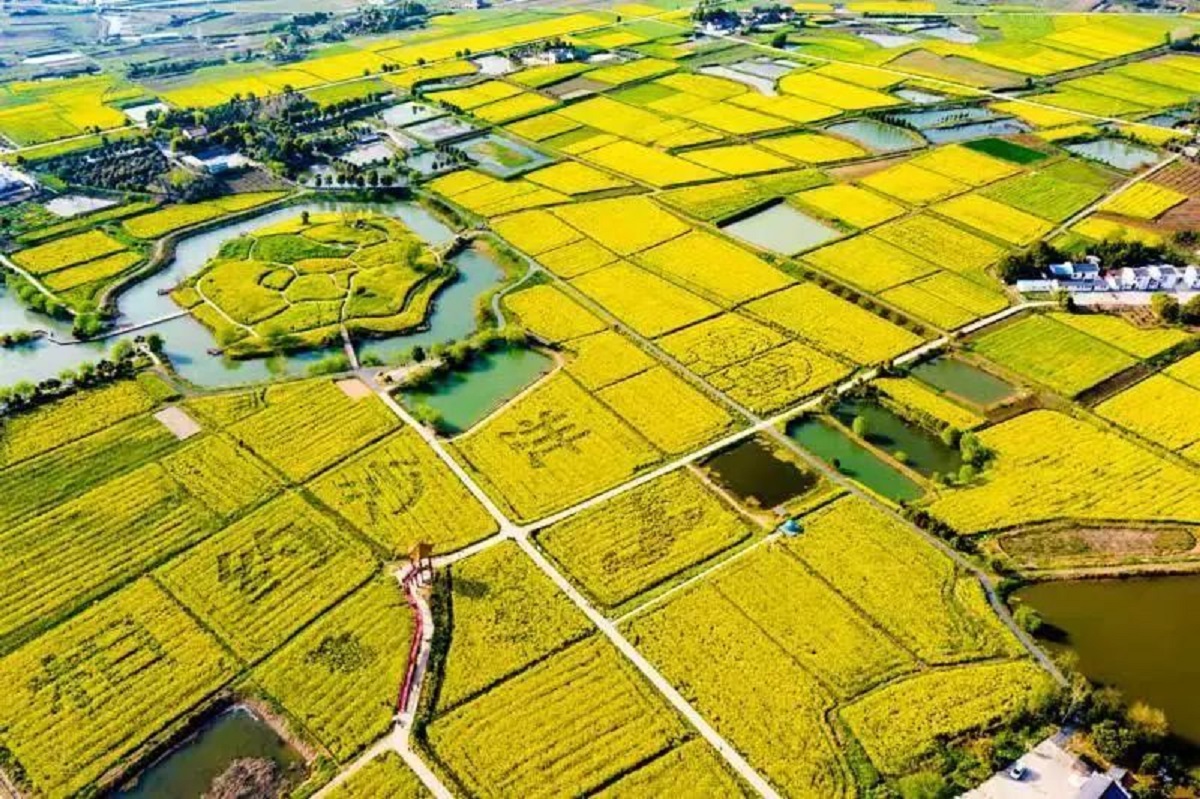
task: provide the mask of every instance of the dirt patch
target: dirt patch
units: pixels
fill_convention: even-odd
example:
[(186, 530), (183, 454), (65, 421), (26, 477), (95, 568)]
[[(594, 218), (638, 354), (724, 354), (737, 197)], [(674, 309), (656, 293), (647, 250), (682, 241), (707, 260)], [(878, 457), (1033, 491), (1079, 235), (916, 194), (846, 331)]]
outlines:
[(944, 57), (922, 50), (914, 50), (892, 61), (889, 65), (897, 69), (968, 84), (984, 88), (999, 88), (1025, 85), (1024, 77), (1015, 73), (954, 56)]
[(1090, 528), (1055, 526), (1011, 532), (995, 540), (1000, 550), (1029, 570), (1051, 570), (1131, 566), (1143, 564), (1164, 564), (1200, 558), (1200, 545), (1194, 528), (1172, 527), (1100, 527)]
[(337, 387), (348, 397), (356, 401), (368, 397), (372, 394), (371, 389), (361, 380), (357, 378), (343, 379), (336, 382)]
[(898, 164), (907, 159), (912, 154), (901, 154), (894, 157), (878, 159), (830, 169), (826, 170), (841, 182), (857, 180)]
[(1162, 186), (1167, 187), (1194, 197), (1200, 197), (1200, 165), (1187, 161), (1177, 161), (1171, 165), (1159, 171), (1149, 179), (1152, 183)]
[(154, 414), (154, 418), (162, 424), (179, 440), (185, 440), (201, 432), (202, 427), (183, 410), (176, 406), (169, 406)]
[(577, 77), (545, 87), (541, 90), (557, 99), (573, 99), (598, 93), (610, 87), (608, 85), (583, 77)]

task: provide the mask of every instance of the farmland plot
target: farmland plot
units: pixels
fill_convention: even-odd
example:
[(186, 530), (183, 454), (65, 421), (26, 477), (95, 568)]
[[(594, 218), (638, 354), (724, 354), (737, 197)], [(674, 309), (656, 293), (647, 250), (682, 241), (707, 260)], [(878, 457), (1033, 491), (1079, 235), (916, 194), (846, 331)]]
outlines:
[(265, 690), (276, 699), (343, 763), (390, 728), (395, 711), (397, 692), (406, 668), (413, 627), (412, 614), (398, 584), (389, 576), (372, 581), (325, 614), (257, 668), (252, 675)]
[(812, 284), (803, 284), (752, 302), (746, 306), (752, 314), (803, 337), (829, 351), (843, 355), (859, 363), (873, 363), (889, 359), (922, 343), (919, 337), (875, 315)]
[(597, 799), (651, 799), (673, 793), (681, 794), (681, 786), (687, 786), (683, 794), (691, 793), (698, 797), (747, 797), (753, 795), (737, 782), (705, 740), (693, 739), (660, 756), (596, 794)]
[(1053, 688), (1049, 675), (1028, 660), (968, 665), (949, 670), (928, 672), (885, 687), (843, 708), (841, 713), (875, 764), (886, 773), (900, 773), (917, 758), (931, 750), (940, 736), (956, 737), (971, 730), (985, 728), (1022, 710)]
[[(1024, 414), (979, 433), (981, 443), (998, 454), (983, 483), (953, 491), (938, 498), (931, 506), (932, 512), (962, 533), (974, 533), (1031, 523), (1063, 519), (1104, 520), (1172, 520), (1187, 523), (1200, 521), (1200, 504), (1193, 473), (1112, 432), (1102, 431), (1088, 424), (1056, 412), (1041, 410)], [(1080, 481), (1062, 480), (1062, 474), (1078, 469), (1084, 463), (1087, 479)], [(1095, 486), (1121, 485), (1121, 491), (1100, 491)]]
[(727, 313), (672, 333), (659, 341), (659, 346), (693, 373), (703, 376), (761, 354), (786, 342), (786, 337), (766, 325), (755, 322), (740, 314)]
[(746, 521), (719, 499), (687, 470), (677, 470), (539, 532), (537, 541), (602, 607), (613, 608), (746, 539), (751, 533)]
[(654, 367), (601, 390), (596, 394), (601, 400), (658, 448), (669, 454), (678, 454), (700, 446), (734, 427), (734, 419), (728, 412), (665, 367)]
[(1179, 451), (1200, 440), (1200, 424), (1189, 411), (1200, 403), (1200, 390), (1162, 374), (1155, 374), (1098, 405), (1095, 410), (1101, 416), (1171, 450)]
[(974, 349), (985, 357), (1070, 397), (1137, 363), (1132, 357), (1089, 336), (1046, 316), (1033, 315), (984, 335), (974, 342)]
[(404, 428), (360, 455), (327, 472), (309, 485), (319, 499), (352, 522), (367, 535), (394, 555), (402, 555), (418, 542), (431, 542), (436, 552), (453, 551), (481, 539), (495, 530), (496, 523), (414, 430)]
[(537, 285), (506, 296), (504, 300), (506, 306), (519, 317), (521, 322), (531, 333), (551, 343), (558, 343), (600, 332), (607, 326), (603, 321), (559, 289), (551, 285)]
[(455, 441), (455, 448), (484, 481), (493, 495), (503, 497), (522, 519), (535, 518), (590, 496), (628, 477), (659, 459), (657, 453), (645, 440), (579, 387), (568, 375), (553, 376), (480, 427)]
[(225, 640), (241, 656), (251, 661), (271, 651), (305, 623), (363, 582), (375, 567), (369, 552), (341, 534), (333, 523), (296, 494), (286, 494), (239, 520), (169, 564), (159, 575), (163, 584)]
[(1019, 646), (991, 612), (980, 585), (970, 573), (959, 570), (949, 558), (926, 543), (919, 535), (905, 524), (858, 499), (848, 498), (815, 512), (804, 520), (805, 535), (784, 545), (926, 663), (947, 663), (1015, 653)]
[(792, 341), (744, 361), (735, 363), (709, 375), (706, 379), (715, 387), (727, 393), (733, 400), (759, 414), (778, 410), (826, 388), (848, 374), (850, 370), (845, 364), (799, 341)]
[(718, 306), (647, 271), (625, 262), (619, 262), (587, 273), (575, 279), (573, 285), (639, 334), (649, 337), (655, 337), (689, 325), (719, 312)]
[(231, 677), (238, 668), (233, 658), (154, 583), (143, 579), (100, 602), (39, 639), (0, 659), (0, 687), (7, 700), (0, 704), (0, 739), (38, 791), (51, 796), (68, 796), (85, 789), (144, 742)]
[(372, 760), (358, 772), (334, 789), (331, 795), (337, 799), (429, 799), (433, 796), (398, 754), (390, 750), (384, 752)]
[(569, 347), (575, 356), (565, 366), (566, 371), (588, 390), (595, 391), (639, 373), (655, 365), (656, 361), (628, 339), (616, 331), (605, 331), (575, 340)]
[(723, 239), (703, 231), (697, 230), (641, 253), (635, 259), (652, 270), (720, 302), (738, 304), (793, 284), (791, 279), (753, 254)]
[(523, 796), (533, 799), (588, 792), (666, 750), (685, 738), (684, 728), (661, 699), (603, 637), (593, 636), (539, 663), (478, 698), (435, 719), (428, 729), (428, 747), (466, 794), (481, 797)]
[(626, 631), (631, 641), (755, 768), (787, 796), (822, 798), (856, 796), (853, 782), (823, 717), (835, 701), (774, 639), (753, 625), (712, 586), (703, 583), (629, 621)]
[(118, 422), (151, 409), (154, 403), (136, 381), (120, 381), (107, 387), (81, 392), (6, 421), (0, 431), (0, 466), (25, 460), (70, 442), (103, 430)]
[(451, 573), (451, 598), (454, 626), (443, 678), (437, 694), (437, 714), (442, 714), (481, 694), (551, 654), (582, 638), (592, 630), (589, 622), (515, 544), (507, 543), (491, 548), (454, 566)]
[(169, 478), (160, 465), (151, 462), (60, 505), (52, 511), (0, 532), (0, 565), (7, 577), (0, 586), (0, 647), (6, 638), (30, 624), (49, 622), (98, 593), (134, 575), (165, 556), (186, 547), (212, 532), (218, 523), (212, 513)]
[[(375, 396), (353, 400), (326, 379), (286, 387), (286, 392), (276, 388), (268, 389), (265, 409), (248, 418), (229, 427), (228, 431), (236, 440), (279, 469), (292, 480), (303, 481), (395, 428), (400, 422)], [(301, 437), (304, 445), (298, 446)]]

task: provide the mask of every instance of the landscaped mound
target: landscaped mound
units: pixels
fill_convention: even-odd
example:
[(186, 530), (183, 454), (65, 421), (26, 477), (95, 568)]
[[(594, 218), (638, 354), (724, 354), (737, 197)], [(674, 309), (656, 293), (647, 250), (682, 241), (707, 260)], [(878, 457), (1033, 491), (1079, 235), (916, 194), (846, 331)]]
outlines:
[(174, 290), (172, 297), (212, 330), (226, 353), (235, 357), (250, 357), (276, 351), (319, 347), (339, 340), (342, 325), (352, 335), (370, 336), (401, 333), (423, 324), (435, 293), (455, 274), (423, 241), (397, 219), (380, 214), (303, 214), (226, 242), (205, 268)]

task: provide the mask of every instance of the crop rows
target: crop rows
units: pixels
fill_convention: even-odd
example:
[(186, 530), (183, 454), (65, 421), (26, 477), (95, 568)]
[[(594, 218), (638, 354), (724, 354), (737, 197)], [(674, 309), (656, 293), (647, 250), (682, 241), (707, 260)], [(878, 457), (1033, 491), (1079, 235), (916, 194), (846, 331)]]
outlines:
[(734, 546), (751, 534), (745, 521), (702, 485), (697, 477), (684, 470), (677, 470), (545, 530), (537, 540), (601, 606), (613, 608), (692, 566)]

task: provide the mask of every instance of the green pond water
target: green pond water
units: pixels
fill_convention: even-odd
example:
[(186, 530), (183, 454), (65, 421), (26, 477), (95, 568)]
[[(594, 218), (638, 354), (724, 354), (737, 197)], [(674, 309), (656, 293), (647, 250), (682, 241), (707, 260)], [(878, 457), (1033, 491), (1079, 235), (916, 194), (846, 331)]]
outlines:
[(450, 432), (460, 432), (468, 429), (505, 401), (519, 392), (551, 367), (553, 360), (536, 350), (513, 348), (480, 354), (464, 371), (450, 373), (419, 389), (399, 392), (403, 402), (411, 408), (424, 403), (439, 412), (446, 427)]
[(902, 452), (907, 455), (907, 464), (922, 475), (929, 476), (936, 472), (946, 475), (957, 473), (962, 465), (961, 454), (957, 448), (947, 446), (939, 436), (907, 420), (875, 402), (860, 400), (840, 401), (832, 412), (844, 424), (851, 426), (855, 417), (861, 416), (866, 424), (866, 440), (873, 445), (892, 454)]
[(792, 462), (776, 456), (770, 446), (756, 438), (751, 438), (708, 459), (704, 465), (713, 472), (718, 482), (743, 501), (756, 500), (760, 508), (773, 508), (808, 491), (817, 484), (817, 476)]
[(923, 382), (940, 391), (952, 394), (977, 405), (986, 407), (1016, 396), (1017, 388), (995, 376), (962, 361), (952, 358), (940, 357), (922, 363), (912, 369), (911, 374)]
[(882, 460), (868, 449), (831, 423), (821, 419), (806, 419), (789, 426), (787, 433), (794, 441), (826, 462), (837, 467), (841, 473), (855, 480), (880, 495), (897, 502), (915, 500), (923, 494), (922, 487), (902, 472)]
[(1173, 730), (1188, 743), (1200, 747), (1200, 692), (1197, 688), (1200, 651), (1200, 575), (1127, 579), (1060, 581), (1036, 584), (1018, 591), (1017, 598), (1038, 610), (1045, 621), (1062, 632), (1064, 639), (1051, 647), (1068, 647), (1078, 654), (1078, 667), (1091, 681), (1118, 687), (1129, 702), (1141, 700), (1164, 711)]
[(209, 720), (184, 742), (147, 768), (132, 787), (113, 794), (118, 799), (199, 799), (209, 788), (213, 780), (222, 774), (234, 760), (244, 758), (267, 759), (276, 763), (282, 772), (294, 778), (302, 773), (304, 767), (302, 757), (275, 733), (273, 729), (243, 706), (237, 706)]

